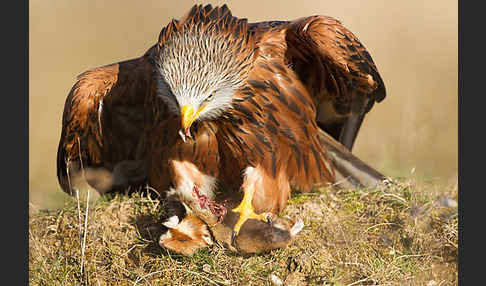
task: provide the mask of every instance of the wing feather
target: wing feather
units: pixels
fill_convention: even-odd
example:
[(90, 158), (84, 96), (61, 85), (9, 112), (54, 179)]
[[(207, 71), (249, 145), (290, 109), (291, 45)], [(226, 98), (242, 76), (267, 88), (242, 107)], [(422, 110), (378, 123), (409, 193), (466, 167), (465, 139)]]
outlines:
[[(149, 86), (150, 76), (150, 58), (155, 47), (153, 47), (142, 57), (88, 70), (80, 75), (68, 95), (65, 102), (62, 120), (62, 127), (57, 156), (57, 174), (59, 183), (65, 192), (72, 194), (72, 184), (71, 179), (75, 178), (81, 169), (100, 168), (112, 172), (116, 165), (125, 160), (135, 160), (137, 156), (137, 148), (142, 137), (144, 115), (143, 108), (145, 96), (150, 90)], [(100, 183), (101, 178), (96, 177), (87, 180), (93, 187), (109, 190), (115, 182), (111, 181), (107, 186)]]
[[(345, 141), (342, 136), (347, 136), (346, 145), (350, 150), (360, 126), (364, 115), (371, 109), (375, 102), (380, 102), (385, 98), (386, 94), (385, 86), (374, 62), (369, 53), (357, 37), (337, 20), (331, 17), (319, 16), (312, 16), (293, 21), (280, 28), (286, 32), (285, 39), (287, 44), (286, 61), (296, 72), (301, 80), (306, 86), (313, 98), (318, 110), (318, 121), (325, 130), (341, 142)], [(351, 124), (347, 121), (354, 116)]]

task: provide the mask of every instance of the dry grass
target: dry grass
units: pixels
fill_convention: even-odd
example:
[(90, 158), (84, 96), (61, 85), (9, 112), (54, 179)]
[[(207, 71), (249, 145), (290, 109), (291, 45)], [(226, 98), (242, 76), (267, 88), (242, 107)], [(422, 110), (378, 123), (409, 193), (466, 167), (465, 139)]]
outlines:
[[(163, 214), (163, 203), (139, 194), (131, 196), (117, 195), (110, 199), (102, 198), (90, 205), (85, 254), (85, 269), (89, 285), (272, 285), (272, 279), (278, 278), (287, 285), (457, 285), (458, 246), (457, 223), (457, 185), (438, 190), (433, 185), (418, 185), (413, 182), (394, 180), (379, 188), (371, 190), (352, 190), (332, 191), (324, 189), (316, 193), (295, 195), (291, 199), (285, 213), (303, 218), (306, 225), (297, 239), (287, 247), (262, 255), (242, 257), (217, 246), (201, 250), (192, 257), (185, 257), (171, 253), (159, 247), (157, 241), (161, 231), (160, 218)], [(55, 211), (41, 211), (32, 209), (29, 221), (29, 277), (31, 285), (73, 285), (79, 282), (81, 256), (77, 206), (76, 199), (67, 202), (63, 208)], [(81, 217), (85, 216), (85, 205), (81, 198)]]

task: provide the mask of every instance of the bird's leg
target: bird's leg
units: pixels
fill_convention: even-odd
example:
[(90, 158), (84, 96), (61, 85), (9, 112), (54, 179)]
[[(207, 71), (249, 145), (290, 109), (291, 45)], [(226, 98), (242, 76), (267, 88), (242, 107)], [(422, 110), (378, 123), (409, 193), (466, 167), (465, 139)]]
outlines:
[(272, 223), (272, 213), (267, 213), (255, 214), (252, 203), (253, 197), (256, 188), (248, 188), (244, 190), (244, 196), (241, 202), (237, 207), (232, 210), (234, 212), (239, 212), (240, 214), (239, 218), (235, 225), (233, 229), (232, 238), (232, 245), (235, 246), (236, 237), (245, 221), (249, 219), (253, 219), (260, 220), (266, 222)]

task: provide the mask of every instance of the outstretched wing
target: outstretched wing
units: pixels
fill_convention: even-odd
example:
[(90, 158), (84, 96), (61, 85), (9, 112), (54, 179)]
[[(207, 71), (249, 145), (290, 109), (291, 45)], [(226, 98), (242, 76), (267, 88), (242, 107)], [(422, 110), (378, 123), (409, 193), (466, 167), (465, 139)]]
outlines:
[(287, 46), (286, 61), (298, 75), (301, 80), (306, 86), (317, 107), (317, 119), (320, 126), (333, 137), (351, 150), (365, 114), (371, 109), (375, 102), (379, 102), (384, 99), (386, 93), (384, 84), (370, 54), (354, 34), (342, 25), (340, 21), (330, 17), (320, 16), (311, 16), (280, 25), (281, 29), (285, 29), (285, 38)]
[(57, 174), (59, 183), (65, 192), (72, 194), (73, 180), (82, 171), (89, 170), (90, 174), (84, 173), (89, 184), (102, 192), (110, 191), (117, 185), (123, 185), (125, 178), (116, 178), (112, 173), (115, 168), (119, 174), (132, 172), (131, 177), (136, 178), (144, 174), (139, 174), (143, 163), (135, 161), (139, 155), (137, 149), (141, 142), (144, 123), (144, 102), (146, 94), (151, 91), (151, 56), (157, 46), (153, 46), (142, 57), (97, 68), (87, 71), (80, 75), (69, 93), (65, 103), (62, 120), (62, 127), (57, 156)]

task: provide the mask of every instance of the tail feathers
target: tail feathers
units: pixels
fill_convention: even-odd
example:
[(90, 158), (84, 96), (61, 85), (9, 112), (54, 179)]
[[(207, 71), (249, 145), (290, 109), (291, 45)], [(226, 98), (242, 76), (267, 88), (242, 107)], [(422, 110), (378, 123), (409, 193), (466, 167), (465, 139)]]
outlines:
[(327, 151), (335, 168), (335, 183), (338, 187), (345, 188), (372, 188), (378, 186), (386, 177), (378, 171), (361, 160), (350, 152), (347, 148), (323, 131), (319, 131), (319, 139)]
[(344, 123), (340, 133), (339, 142), (340, 142), (346, 147), (350, 150), (352, 150), (355, 141), (363, 120), (365, 115), (366, 114), (354, 114), (349, 118), (347, 119), (345, 123)]

